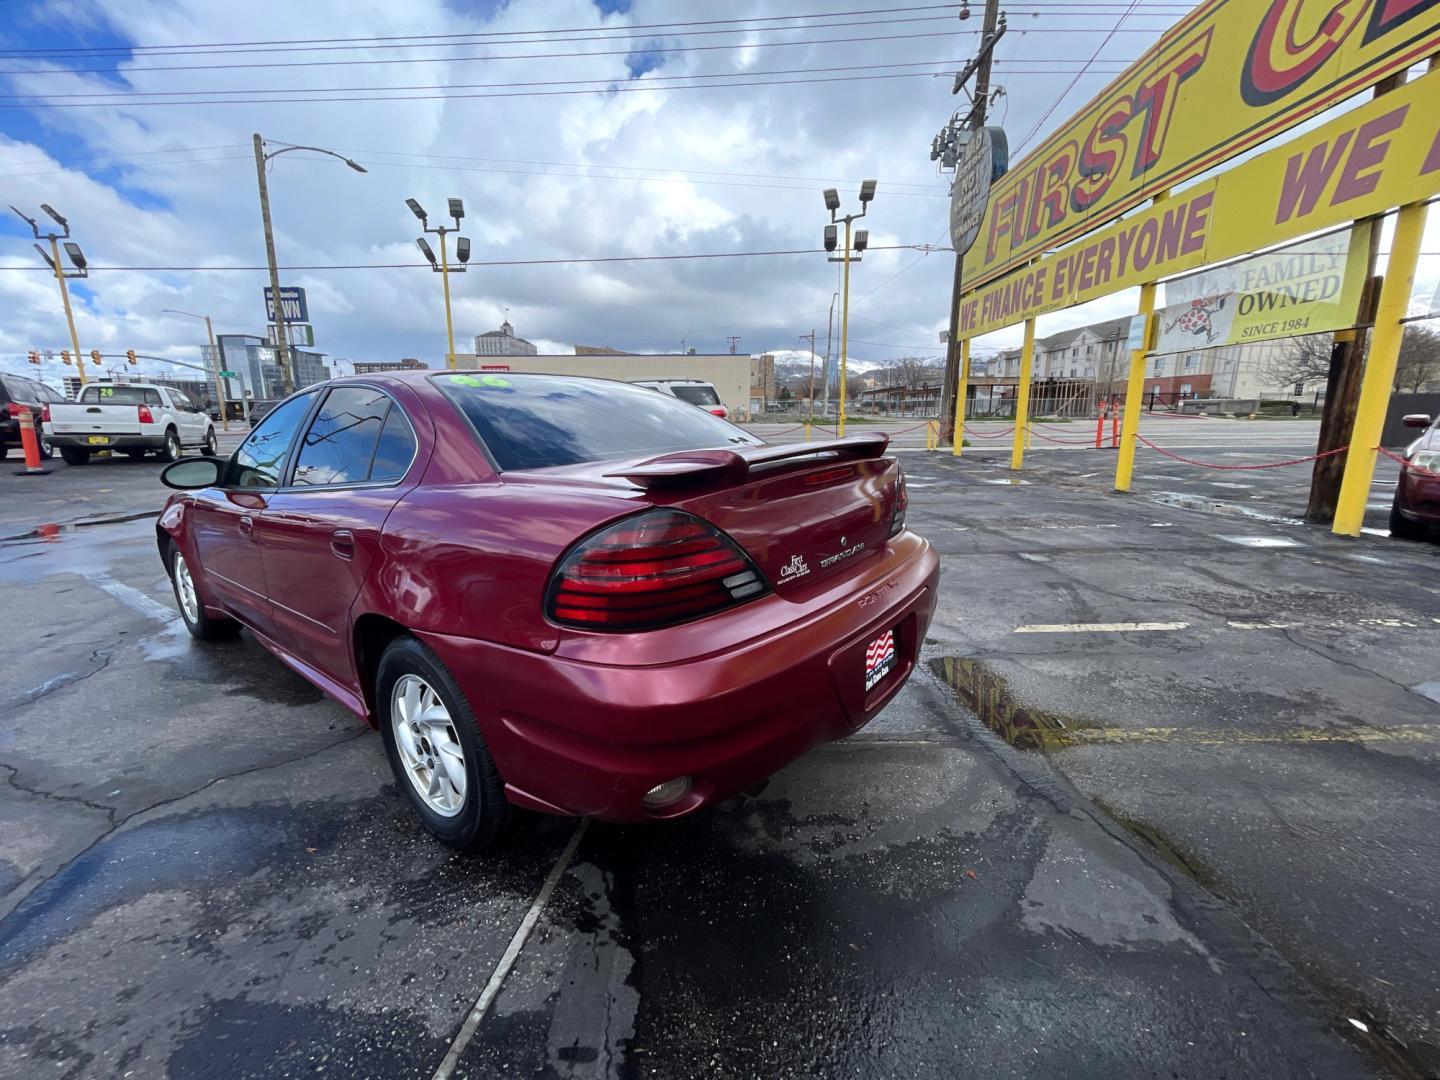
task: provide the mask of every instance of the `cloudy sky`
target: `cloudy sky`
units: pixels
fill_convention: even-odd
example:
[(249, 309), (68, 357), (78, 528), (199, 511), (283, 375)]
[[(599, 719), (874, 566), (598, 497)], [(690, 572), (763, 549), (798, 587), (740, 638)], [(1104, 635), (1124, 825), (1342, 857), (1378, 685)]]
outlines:
[[(537, 265), (477, 266), (454, 281), (457, 349), (506, 316), (545, 352), (584, 343), (635, 351), (723, 351), (734, 334), (743, 353), (792, 349), (813, 327), (823, 350), (836, 269), (819, 254), (591, 263), (564, 260), (816, 249), (826, 218), (819, 189), (837, 185), (849, 207), (862, 177), (880, 180), (868, 224), (872, 249), (852, 278), (851, 355), (860, 360), (934, 354), (947, 315), (953, 256), (923, 248), (947, 242), (947, 181), (927, 158), (931, 137), (953, 110), (952, 73), (973, 51), (981, 18), (959, 19), (955, 5), (617, 0), (408, 1), (1, 0), (0, 199), (33, 214), (46, 201), (66, 216), (95, 266), (205, 268), (99, 271), (74, 288), (82, 347), (197, 359), (204, 326), (163, 308), (211, 314), (218, 332), (263, 332), (263, 255), (251, 138), (332, 148), (366, 166), (361, 176), (334, 159), (297, 151), (272, 162), (270, 184), (280, 264), (283, 283), (307, 287), (318, 349), (353, 361), (419, 356), (436, 365), (445, 351), (440, 281), (419, 263), (408, 196), (438, 214), (449, 196), (464, 197), (475, 261), (559, 260)], [(998, 51), (996, 82), (1004, 91), (991, 114), (1022, 150), (1065, 119), (1188, 8), (1183, 3), (1009, 4), (1011, 30)], [(27, 350), (69, 347), (53, 279), (36, 272), (28, 227), (11, 215), (0, 222), (0, 369), (23, 370)], [(1133, 308), (1125, 296), (1079, 321)]]

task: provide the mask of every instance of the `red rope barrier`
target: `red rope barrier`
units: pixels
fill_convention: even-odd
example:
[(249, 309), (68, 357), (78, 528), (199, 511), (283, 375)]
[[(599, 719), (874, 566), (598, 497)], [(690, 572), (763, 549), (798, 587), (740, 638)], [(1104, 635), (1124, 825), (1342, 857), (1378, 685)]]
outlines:
[(1178, 455), (1159, 446), (1137, 433), (1136, 438), (1140, 442), (1164, 456), (1192, 465), (1222, 471), (1252, 471), (1291, 466), (1307, 463), (1345, 452), (1349, 447), (1343, 447), (1322, 453), (1284, 461), (1251, 465), (1229, 465), (1206, 462)]
[(1413, 464), (1404, 457), (1382, 447), (1376, 447), (1377, 451), (1382, 455), (1400, 464), (1407, 470), (1413, 474), (1432, 479), (1440, 479), (1440, 473), (1425, 469)]
[(990, 434), (981, 433), (968, 428), (965, 429), (965, 436), (986, 439), (992, 439), (1001, 438), (1012, 433), (1015, 429), (1013, 426), (998, 433)]

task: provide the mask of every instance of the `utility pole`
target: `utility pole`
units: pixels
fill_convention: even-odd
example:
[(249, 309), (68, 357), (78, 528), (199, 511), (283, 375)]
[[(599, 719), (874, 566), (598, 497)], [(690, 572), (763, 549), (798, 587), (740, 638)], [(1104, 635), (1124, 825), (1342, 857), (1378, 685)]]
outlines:
[(832, 294), (832, 300), (827, 318), (827, 344), (823, 377), (824, 385), (822, 389), (823, 398), (822, 411), (822, 416), (828, 416), (829, 396), (829, 379), (832, 354), (833, 318), (835, 304), (838, 298), (838, 292)]
[(813, 421), (814, 387), (814, 373), (816, 357), (816, 330), (812, 329), (808, 335), (799, 335), (800, 340), (808, 340), (810, 344), (811, 358), (808, 386), (808, 415)]
[(221, 375), (222, 365), (213, 329), (211, 317), (177, 309), (162, 309), (162, 313), (172, 313), (204, 321), (207, 329), (212, 367), (209, 372), (213, 377), (223, 428), (227, 433), (229, 430), (228, 404), (224, 389), (224, 383)]
[[(971, 75), (975, 76), (975, 91), (971, 97), (972, 105), (962, 127), (973, 133), (985, 126), (988, 113), (992, 59), (995, 46), (1006, 31), (999, 10), (999, 0), (986, 0), (980, 43), (977, 54), (957, 76), (952, 94), (960, 93)], [(952, 282), (952, 296), (948, 326), (949, 332), (940, 408), (941, 438), (953, 439), (956, 388), (958, 384), (960, 351), (956, 337), (963, 278), (963, 254), (957, 252)], [(961, 7), (960, 18), (969, 17), (968, 4)], [(939, 155), (933, 150), (932, 158)]]
[(268, 268), (274, 308), (275, 341), (276, 357), (281, 376), (284, 395), (288, 397), (294, 390), (294, 374), (290, 360), (288, 335), (281, 296), (265, 167), (270, 160), (282, 154), (299, 150), (310, 151), (330, 156), (342, 161), (353, 170), (362, 173), (368, 172), (363, 166), (337, 152), (319, 147), (281, 144), (279, 149), (267, 153), (264, 148), (265, 142), (259, 132), (252, 135), (256, 164), (259, 196)]
[(739, 336), (727, 336), (726, 340), (729, 344), (729, 351), (731, 355), (736, 355), (738, 343), (741, 339)]

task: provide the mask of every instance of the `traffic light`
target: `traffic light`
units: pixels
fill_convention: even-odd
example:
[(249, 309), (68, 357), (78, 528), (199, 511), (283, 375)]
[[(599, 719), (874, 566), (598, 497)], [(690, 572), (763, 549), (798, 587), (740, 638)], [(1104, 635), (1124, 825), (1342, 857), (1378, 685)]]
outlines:
[(29, 363), (39, 366), (41, 363), (40, 353), (36, 350), (31, 350), (28, 354)]
[(133, 366), (138, 363), (136, 351), (133, 349), (131, 349), (126, 352), (127, 363)]
[(67, 365), (72, 365), (72, 360), (68, 350), (62, 350), (61, 355), (62, 362)]
[(100, 365), (102, 361), (102, 357), (101, 352), (97, 349), (92, 349), (90, 353), (90, 357), (93, 363), (97, 365)]

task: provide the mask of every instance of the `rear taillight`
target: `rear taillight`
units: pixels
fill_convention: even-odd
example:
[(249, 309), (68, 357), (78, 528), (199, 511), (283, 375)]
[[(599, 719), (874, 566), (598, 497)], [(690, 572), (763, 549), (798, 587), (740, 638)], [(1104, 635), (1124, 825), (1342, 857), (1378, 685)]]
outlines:
[(148, 405), (142, 404), (137, 406), (138, 410), (138, 416), (140, 424), (150, 424), (154, 422), (152, 413)]
[(728, 412), (726, 408), (722, 407), (712, 407), (708, 411), (713, 415), (723, 419), (728, 417)]
[(617, 523), (583, 540), (559, 564), (549, 588), (548, 614), (556, 623), (590, 630), (645, 630), (671, 625), (715, 612), (765, 592), (767, 586), (743, 550), (711, 525), (689, 514), (670, 510), (652, 510)]
[(7, 403), (7, 411), (9, 416), (13, 419), (18, 419), (21, 412), (21, 408), (16, 402), (12, 401)]
[(905, 528), (906, 511), (908, 507), (908, 495), (904, 471), (897, 463), (897, 491), (889, 528), (888, 537), (894, 537)]
[(47, 423), (51, 423), (51, 413), (49, 403), (42, 405), (42, 412), (41, 414), (42, 422)]

